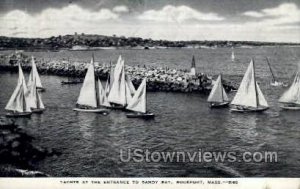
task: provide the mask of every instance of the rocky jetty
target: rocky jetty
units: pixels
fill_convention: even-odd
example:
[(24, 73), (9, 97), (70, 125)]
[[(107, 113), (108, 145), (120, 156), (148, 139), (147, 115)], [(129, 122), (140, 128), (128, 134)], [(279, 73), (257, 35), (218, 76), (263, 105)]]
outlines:
[[(207, 93), (211, 90), (212, 86), (212, 78), (207, 75), (203, 73), (197, 73), (196, 75), (192, 75), (185, 70), (181, 70), (173, 69), (166, 67), (130, 66), (126, 65), (126, 75), (128, 75), (136, 87), (138, 86), (144, 77), (147, 77), (147, 90), (150, 91), (178, 92), (194, 92)], [(40, 74), (52, 74), (61, 76), (78, 77), (84, 77), (89, 63), (85, 62), (52, 61), (48, 62), (36, 60), (37, 68)], [(105, 80), (109, 76), (110, 70), (110, 65), (105, 63), (101, 64), (96, 62), (95, 64), (96, 74), (100, 79)], [(0, 66), (1, 70), (13, 71), (17, 71), (17, 64), (13, 61), (5, 60), (7, 61), (1, 61)], [(21, 62), (24, 71), (31, 71), (31, 64), (29, 59), (24, 57)], [(237, 84), (224, 80), (224, 86), (227, 91), (234, 90), (237, 88)]]
[(31, 171), (27, 169), (34, 169), (37, 162), (43, 159), (48, 156), (57, 155), (61, 154), (59, 152), (53, 149), (47, 149), (40, 146), (34, 145), (32, 142), (34, 138), (28, 134), (26, 132), (21, 126), (15, 124), (12, 120), (5, 117), (0, 117), (0, 177), (22, 176), (33, 177), (47, 176), (47, 174), (37, 171)]

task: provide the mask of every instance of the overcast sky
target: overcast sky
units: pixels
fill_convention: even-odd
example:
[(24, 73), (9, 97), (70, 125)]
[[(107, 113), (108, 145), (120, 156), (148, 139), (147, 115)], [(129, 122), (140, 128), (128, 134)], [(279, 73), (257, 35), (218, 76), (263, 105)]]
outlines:
[(239, 40), (289, 42), (300, 42), (300, 0), (72, 0), (0, 0), (0, 35), (22, 37), (46, 37), (76, 33), (111, 35), (115, 34), (119, 36), (123, 35), (128, 37), (132, 36), (137, 37), (173, 40)]

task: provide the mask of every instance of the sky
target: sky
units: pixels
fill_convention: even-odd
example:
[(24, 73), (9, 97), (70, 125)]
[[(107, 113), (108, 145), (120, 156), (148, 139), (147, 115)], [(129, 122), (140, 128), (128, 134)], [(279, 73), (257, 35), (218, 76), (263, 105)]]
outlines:
[(283, 42), (300, 42), (300, 0), (0, 0), (0, 36), (25, 37), (47, 37), (61, 35), (78, 33), (122, 36), (131, 37), (136, 37), (171, 40), (231, 40), (254, 41)]

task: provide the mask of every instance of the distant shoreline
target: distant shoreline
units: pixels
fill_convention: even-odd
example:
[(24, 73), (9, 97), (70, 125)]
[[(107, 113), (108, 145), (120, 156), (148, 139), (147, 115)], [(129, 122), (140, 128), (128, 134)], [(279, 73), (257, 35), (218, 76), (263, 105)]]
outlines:
[(249, 48), (263, 46), (288, 46), (295, 47), (300, 46), (300, 43), (271, 42), (245, 41), (226, 41), (228, 40), (210, 41), (207, 40), (203, 41), (199, 41), (195, 40), (189, 41), (173, 41), (161, 40), (145, 39), (137, 37), (129, 37), (127, 38), (123, 36), (118, 37), (116, 36), (88, 35), (82, 34), (74, 35), (54, 36), (47, 38), (24, 38), (10, 37), (0, 36), (0, 50), (48, 50), (52, 51), (63, 50), (86, 51), (91, 50), (103, 50), (126, 49), (142, 50), (155, 49), (178, 48), (203, 49), (209, 48), (213, 49), (222, 47), (233, 48)]

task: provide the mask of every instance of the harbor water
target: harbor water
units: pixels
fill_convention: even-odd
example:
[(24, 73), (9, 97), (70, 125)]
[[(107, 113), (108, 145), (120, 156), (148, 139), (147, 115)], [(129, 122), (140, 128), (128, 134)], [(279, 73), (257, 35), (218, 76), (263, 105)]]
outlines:
[[(236, 61), (231, 62), (231, 49), (227, 48), (205, 49), (174, 49), (140, 50), (105, 50), (93, 51), (96, 62), (107, 63), (111, 60), (116, 61), (120, 53), (125, 60), (125, 64), (134, 66), (141, 65), (182, 69), (189, 69), (193, 54), (195, 55), (197, 72), (203, 72), (215, 76), (221, 72), (225, 78), (239, 83), (252, 57), (255, 61), (257, 80), (264, 95), (271, 108), (263, 113), (246, 114), (232, 113), (227, 109), (212, 110), (207, 106), (207, 95), (194, 93), (182, 93), (148, 92), (147, 97), (147, 109), (157, 115), (154, 120), (127, 119), (124, 111), (112, 111), (107, 115), (80, 113), (72, 110), (75, 106), (81, 85), (61, 85), (61, 81), (66, 80), (66, 77), (41, 75), (41, 79), (46, 91), (41, 95), (47, 110), (42, 114), (33, 114), (31, 119), (23, 118), (15, 121), (35, 137), (34, 143), (43, 146), (56, 149), (62, 152), (61, 156), (48, 157), (37, 164), (35, 168), (52, 176), (118, 177), (134, 176), (139, 177), (183, 176), (196, 177), (246, 176), (255, 177), (292, 177), (299, 176), (300, 172), (299, 146), (300, 140), (300, 112), (286, 111), (281, 110), (278, 103), (279, 98), (286, 88), (270, 86), (271, 76), (265, 57), (269, 57), (273, 69), (279, 80), (287, 83), (291, 82), (300, 60), (300, 47), (255, 47), (251, 48), (235, 48)], [(148, 149), (152, 151), (179, 151), (192, 152), (201, 149), (205, 151), (233, 151), (241, 153), (247, 151), (253, 152), (274, 151), (278, 153), (278, 163), (237, 162), (233, 163), (207, 163), (133, 162), (120, 162), (120, 150), (135, 149)], [(23, 53), (47, 60), (61, 60), (69, 57), (71, 61), (83, 61), (90, 62), (92, 51), (61, 51), (59, 52), (25, 52)], [(16, 85), (18, 74), (0, 71), (0, 113), (5, 114), (4, 108)], [(231, 100), (236, 92), (231, 92), (229, 96)], [(12, 51), (1, 51), (0, 54), (7, 54)]]

